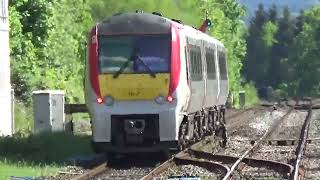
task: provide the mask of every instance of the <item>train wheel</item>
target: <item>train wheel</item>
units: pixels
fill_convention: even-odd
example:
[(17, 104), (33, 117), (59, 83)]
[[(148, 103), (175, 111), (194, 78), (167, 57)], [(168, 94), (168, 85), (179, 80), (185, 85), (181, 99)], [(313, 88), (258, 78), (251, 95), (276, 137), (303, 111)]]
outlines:
[(200, 130), (201, 128), (200, 123), (198, 118), (196, 119), (195, 119), (194, 123), (195, 127), (194, 125), (194, 131), (195, 129), (194, 133), (195, 137), (194, 135), (196, 142), (200, 140), (201, 140)]
[(184, 122), (183, 122), (180, 128), (179, 132), (179, 136), (178, 147), (179, 145), (178, 149), (181, 151), (184, 150), (187, 146), (188, 145), (187, 138), (186, 138), (188, 130), (187, 129), (187, 124)]

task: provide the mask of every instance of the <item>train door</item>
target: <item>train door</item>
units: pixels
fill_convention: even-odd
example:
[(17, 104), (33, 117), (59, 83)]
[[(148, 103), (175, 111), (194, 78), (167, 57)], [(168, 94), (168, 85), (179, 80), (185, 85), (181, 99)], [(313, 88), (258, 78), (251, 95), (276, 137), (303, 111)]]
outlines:
[(220, 90), (219, 94), (218, 103), (220, 105), (225, 105), (227, 98), (229, 89), (228, 85), (228, 81), (227, 64), (225, 50), (225, 49), (221, 47), (219, 48), (218, 49), (218, 59), (220, 75), (219, 81), (220, 79)]
[(205, 106), (208, 107), (212, 107), (212, 106), (217, 104), (218, 88), (219, 88), (218, 83), (217, 75), (216, 70), (216, 48), (214, 43), (212, 43), (206, 42), (204, 47), (205, 51), (205, 60), (207, 72), (207, 82), (206, 91)]
[(188, 108), (188, 112), (191, 113), (201, 110), (204, 96), (204, 84), (203, 71), (203, 67), (201, 49), (201, 41), (195, 39), (187, 38), (187, 48), (189, 65), (190, 65), (189, 71), (191, 79), (191, 94), (190, 103)]

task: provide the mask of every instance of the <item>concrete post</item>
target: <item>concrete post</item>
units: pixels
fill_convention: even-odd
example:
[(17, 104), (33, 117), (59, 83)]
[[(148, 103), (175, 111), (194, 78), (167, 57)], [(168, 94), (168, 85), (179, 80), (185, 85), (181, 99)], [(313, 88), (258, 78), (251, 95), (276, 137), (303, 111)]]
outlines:
[(10, 74), (10, 65), (9, 56), (10, 52), (9, 45), (9, 30), (8, 7), (8, 0), (0, 0), (0, 116), (1, 114), (0, 123), (0, 136), (5, 136), (13, 134), (12, 109), (11, 95)]

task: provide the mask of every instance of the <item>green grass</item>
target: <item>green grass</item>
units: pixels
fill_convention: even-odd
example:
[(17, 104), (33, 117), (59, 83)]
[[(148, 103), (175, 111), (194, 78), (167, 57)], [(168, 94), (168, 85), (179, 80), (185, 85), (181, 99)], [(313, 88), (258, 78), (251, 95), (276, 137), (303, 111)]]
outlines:
[(15, 159), (22, 159), (27, 162), (36, 163), (63, 163), (64, 160), (69, 157), (76, 154), (88, 154), (92, 153), (90, 146), (90, 136), (75, 136), (70, 134), (60, 133), (53, 134), (47, 133), (48, 134), (33, 135), (25, 136), (15, 135), (12, 137), (0, 138), (0, 156), (7, 157), (7, 159), (11, 157)]
[(93, 153), (90, 146), (90, 136), (75, 136), (70, 134), (60, 133), (51, 134), (47, 132), (46, 134), (32, 135), (15, 134), (13, 137), (4, 137), (0, 138), (0, 179), (7, 179), (11, 176), (29, 176), (33, 177), (46, 176), (50, 176), (56, 174), (59, 168), (66, 165), (66, 159), (76, 155), (92, 154)]
[(32, 178), (44, 176), (52, 176), (56, 174), (60, 167), (51, 165), (50, 166), (42, 165), (44, 166), (36, 165), (28, 165), (27, 163), (21, 162), (9, 162), (4, 158), (0, 158), (0, 178), (1, 180), (5, 180), (10, 179), (11, 176), (22, 177), (32, 177)]

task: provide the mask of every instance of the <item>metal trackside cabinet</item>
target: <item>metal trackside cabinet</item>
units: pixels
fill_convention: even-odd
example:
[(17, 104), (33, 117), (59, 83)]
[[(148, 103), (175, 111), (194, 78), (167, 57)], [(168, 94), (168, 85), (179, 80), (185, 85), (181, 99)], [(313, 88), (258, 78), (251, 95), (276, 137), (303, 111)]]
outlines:
[(46, 90), (44, 91), (34, 91), (33, 94), (33, 100), (34, 122), (34, 131), (35, 133), (46, 132), (60, 132), (64, 131), (65, 114), (64, 113), (64, 93), (63, 91), (53, 90)]

